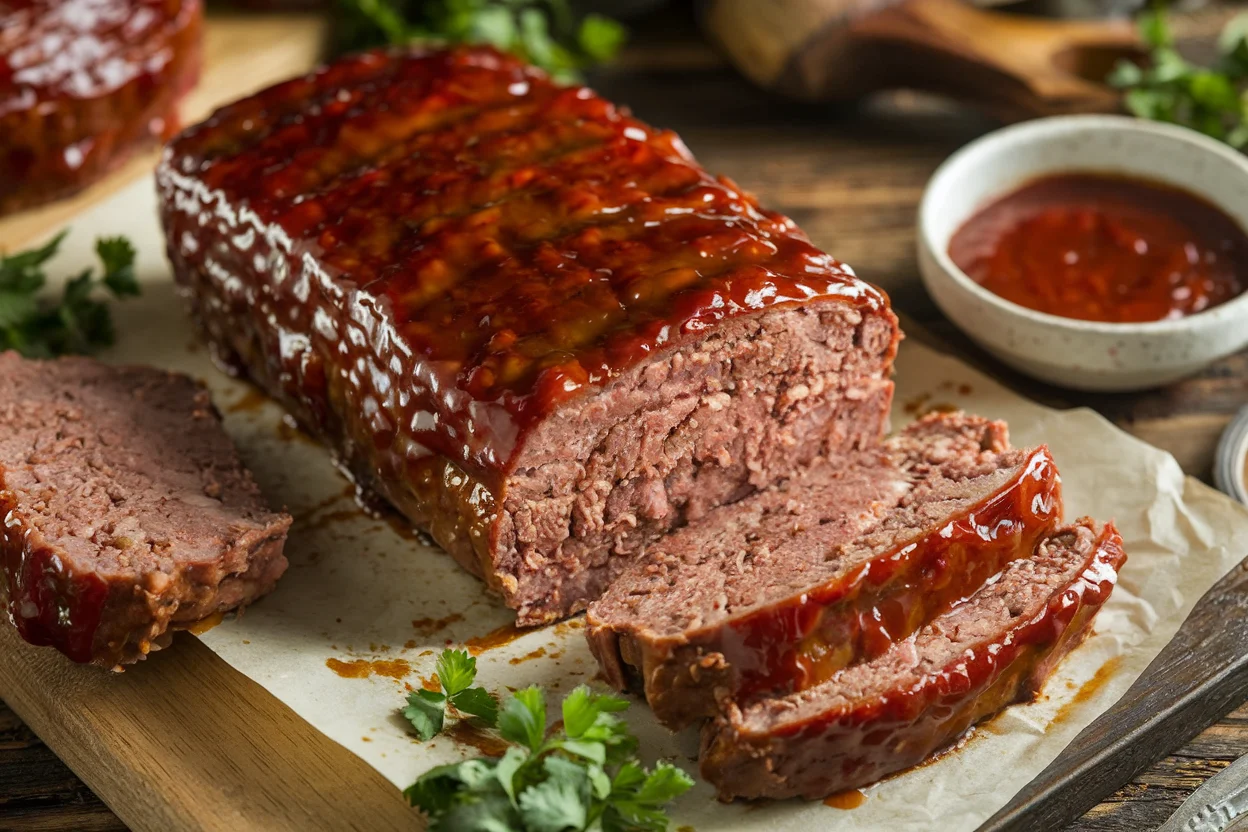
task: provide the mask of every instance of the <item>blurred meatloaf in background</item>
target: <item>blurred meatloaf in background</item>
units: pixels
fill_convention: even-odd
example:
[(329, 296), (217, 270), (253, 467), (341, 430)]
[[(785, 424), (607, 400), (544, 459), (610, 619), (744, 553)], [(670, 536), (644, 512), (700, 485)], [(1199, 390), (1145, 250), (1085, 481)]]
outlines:
[(649, 127), (584, 87), (560, 87), (539, 71), (486, 47), (445, 51), (395, 50), (359, 54), (226, 107), (172, 141), (157, 172), (162, 219), (176, 279), (220, 360), (255, 379), (331, 449), (356, 482), (378, 492), (505, 598), (523, 625), (549, 621), (586, 607), (648, 542), (718, 507), (771, 485), (812, 460), (874, 446), (885, 432), (893, 388), (889, 376), (900, 332), (885, 295), (813, 245), (789, 219), (764, 209), (731, 182), (704, 172), (674, 134)]
[(202, 0), (0, 0), (0, 215), (71, 194), (97, 180), (121, 164), (136, 149), (171, 135), (178, 128), (177, 103), (197, 81), (201, 60)]
[(271, 590), (288, 565), (282, 551), (291, 517), (270, 511), (223, 428), (205, 388), (186, 376), (144, 367), (113, 367), (82, 357), (30, 362), (11, 352), (0, 354), (0, 519), (0, 600), (21, 635), (30, 643), (54, 646), (72, 659), (110, 668), (140, 660), (150, 651), (167, 645), (174, 629), (185, 628), (212, 615), (244, 606)]

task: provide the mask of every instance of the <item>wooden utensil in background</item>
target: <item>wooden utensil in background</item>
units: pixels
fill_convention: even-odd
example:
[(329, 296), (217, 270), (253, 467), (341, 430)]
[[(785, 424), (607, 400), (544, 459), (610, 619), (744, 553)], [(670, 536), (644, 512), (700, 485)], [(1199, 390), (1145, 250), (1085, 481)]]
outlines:
[(1120, 94), (1102, 81), (1117, 59), (1142, 54), (1138, 36), (1130, 21), (1061, 21), (980, 9), (956, 0), (705, 0), (701, 7), (703, 27), (744, 74), (763, 87), (791, 97), (809, 100), (844, 100), (883, 89), (908, 88), (932, 91), (977, 104), (1007, 120), (1063, 113), (1118, 111)]

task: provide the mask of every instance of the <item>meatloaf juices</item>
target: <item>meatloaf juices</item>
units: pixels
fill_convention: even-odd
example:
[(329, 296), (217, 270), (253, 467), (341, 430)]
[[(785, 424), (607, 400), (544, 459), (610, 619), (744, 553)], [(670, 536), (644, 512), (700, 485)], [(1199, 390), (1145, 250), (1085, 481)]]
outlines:
[(900, 332), (885, 295), (815, 247), (789, 219), (764, 209), (732, 183), (705, 173), (674, 134), (650, 128), (585, 88), (557, 86), (539, 71), (487, 47), (447, 51), (380, 51), (353, 56), (224, 108), (171, 143), (157, 172), (162, 217), (176, 277), (219, 358), (250, 375), (328, 444), (357, 482), (379, 492), (503, 596), (525, 626), (566, 616), (594, 599), (643, 546), (671, 529), (772, 483), (813, 459), (873, 446), (885, 428), (893, 386), (888, 377)]
[(119, 165), (136, 147), (171, 134), (178, 124), (176, 105), (198, 78), (201, 55), (202, 0), (0, 0), (0, 215), (69, 194), (88, 185)]
[(214, 614), (240, 607), (270, 591), (287, 566), (282, 552), (290, 517), (269, 511), (253, 479), (243, 467), (204, 388), (185, 376), (142, 367), (110, 367), (84, 358), (35, 362), (0, 353), (0, 519), (0, 598), (20, 634), (30, 643), (54, 646), (74, 660), (110, 667), (133, 662), (170, 641), (170, 630), (187, 627)]
[(589, 608), (587, 637), (608, 682), (622, 689), (631, 681), (641, 686), (656, 717), (673, 729), (718, 713), (726, 701), (804, 690), (818, 685), (848, 666), (876, 658), (974, 592), (1011, 561), (1028, 555), (1061, 518), (1060, 479), (1047, 449), (1010, 450), (1004, 424), (958, 414), (927, 416), (875, 450), (819, 463), (778, 487), (717, 510), (655, 544)]
[(1119, 533), (1110, 525), (1099, 532), (1085, 519), (1045, 540), (1031, 556), (1011, 563), (996, 580), (876, 658), (841, 671), (820, 684), (787, 696), (729, 705), (722, 716), (705, 726), (702, 738), (701, 773), (718, 787), (720, 798), (816, 798), (876, 781), (889, 774), (917, 764), (955, 741), (972, 725), (1012, 703), (1033, 698), (1059, 660), (1087, 634), (1091, 620), (1112, 591), (1118, 570), (1126, 559)]

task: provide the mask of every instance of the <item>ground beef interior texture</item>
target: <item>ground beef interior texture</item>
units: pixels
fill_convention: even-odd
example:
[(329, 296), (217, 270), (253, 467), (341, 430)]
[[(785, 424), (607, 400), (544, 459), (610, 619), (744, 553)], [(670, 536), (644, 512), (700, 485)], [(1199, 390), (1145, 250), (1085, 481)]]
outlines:
[(3, 571), (0, 587), (8, 615), (26, 641), (56, 647), (74, 660), (111, 668), (136, 661), (169, 642), (171, 631), (248, 604), (272, 589), (288, 565), (282, 551), (291, 518), (271, 511), (226, 434), (205, 388), (186, 376), (143, 367), (112, 367), (87, 359), (30, 361), (6, 352), (0, 355), (0, 561)]
[[(1046, 449), (1010, 449), (1005, 424), (959, 414), (928, 416), (873, 450), (822, 460), (782, 484), (715, 511), (653, 544), (589, 609), (586, 634), (608, 682), (618, 687), (637, 686), (662, 722), (675, 729), (719, 712), (719, 701), (763, 692), (784, 694), (813, 684), (842, 668), (873, 657), (969, 595), (1011, 561), (1027, 555), (1061, 518), (1060, 479)], [(984, 526), (998, 530), (985, 540)]]

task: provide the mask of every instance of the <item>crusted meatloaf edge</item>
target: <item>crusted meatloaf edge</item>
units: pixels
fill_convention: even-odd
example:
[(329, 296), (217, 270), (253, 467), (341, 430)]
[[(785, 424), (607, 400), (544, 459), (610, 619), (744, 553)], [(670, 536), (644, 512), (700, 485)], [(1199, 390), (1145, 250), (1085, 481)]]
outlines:
[(735, 706), (704, 726), (700, 759), (703, 776), (717, 787), (720, 798), (817, 798), (870, 783), (916, 764), (957, 741), (971, 726), (1012, 703), (1033, 700), (1058, 662), (1087, 636), (1094, 617), (1112, 591), (1126, 555), (1121, 537), (1111, 522), (1098, 533), (1090, 519), (1083, 518), (1044, 541), (1031, 558), (1017, 561), (963, 604), (939, 618), (877, 660), (848, 669), (822, 685), (794, 694)]
[(244, 467), (204, 386), (186, 376), (145, 367), (112, 367), (87, 359), (29, 362), (7, 352), (0, 361), (0, 422), (9, 434), (0, 442), (0, 564), (5, 569), (0, 588), (8, 615), (26, 641), (56, 647), (74, 660), (112, 668), (129, 664), (168, 644), (171, 634), (219, 613), (241, 608), (273, 589), (288, 564), (282, 552), (291, 517), (270, 511), (250, 472)]

